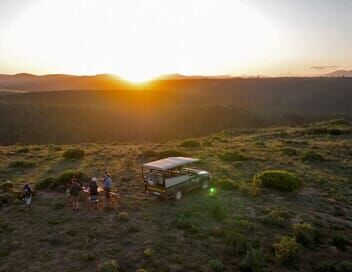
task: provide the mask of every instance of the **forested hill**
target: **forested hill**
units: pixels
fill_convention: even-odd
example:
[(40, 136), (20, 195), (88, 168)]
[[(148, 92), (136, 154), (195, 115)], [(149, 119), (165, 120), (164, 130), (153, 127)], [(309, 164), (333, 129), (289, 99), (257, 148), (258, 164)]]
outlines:
[(72, 84), (72, 90), (60, 91), (15, 93), (0, 96), (0, 144), (8, 144), (20, 142), (29, 143), (66, 143), (86, 141), (121, 140), (159, 140), (199, 136), (229, 128), (245, 128), (286, 124), (297, 124), (326, 118), (341, 117), (352, 118), (352, 78), (287, 78), (243, 79), (237, 78), (215, 79), (194, 78), (186, 79), (160, 80), (140, 86), (126, 85), (109, 91), (97, 88), (93, 91), (94, 84), (90, 85), (90, 90), (76, 90), (77, 85)]

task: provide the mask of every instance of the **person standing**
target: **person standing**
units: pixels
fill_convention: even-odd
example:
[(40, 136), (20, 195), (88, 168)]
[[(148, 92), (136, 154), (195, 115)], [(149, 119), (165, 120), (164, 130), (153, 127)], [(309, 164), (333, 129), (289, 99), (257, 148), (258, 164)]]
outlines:
[(31, 187), (28, 183), (25, 183), (24, 187), (23, 188), (23, 198), (25, 202), (25, 210), (28, 212), (30, 210), (32, 202), (33, 191)]
[(73, 210), (79, 210), (79, 194), (82, 189), (81, 185), (77, 182), (76, 178), (73, 177), (71, 180), (70, 193), (71, 200), (72, 202), (72, 206)]
[(106, 170), (104, 171), (103, 186), (105, 197), (107, 204), (109, 204), (110, 192), (112, 188), (112, 181), (111, 176), (108, 170)]
[(99, 202), (98, 195), (98, 186), (97, 181), (98, 181), (96, 177), (93, 177), (90, 182), (88, 186), (89, 190), (89, 192), (90, 198), (89, 196), (90, 203), (90, 207), (92, 208), (96, 208), (97, 206), (98, 200)]

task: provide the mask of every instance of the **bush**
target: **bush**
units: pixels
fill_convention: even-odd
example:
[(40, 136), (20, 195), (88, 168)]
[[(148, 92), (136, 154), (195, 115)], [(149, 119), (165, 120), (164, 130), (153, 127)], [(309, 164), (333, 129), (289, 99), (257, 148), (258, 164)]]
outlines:
[(311, 246), (315, 241), (315, 231), (311, 224), (307, 223), (299, 223), (293, 225), (293, 232), (296, 239), (296, 241), (305, 246)]
[(210, 206), (210, 213), (213, 218), (218, 221), (223, 221), (227, 216), (227, 212), (226, 206), (225, 206), (221, 203), (215, 203), (214, 205)]
[(251, 196), (257, 196), (260, 192), (260, 187), (256, 185), (258, 184), (253, 183), (243, 182), (243, 181), (239, 183), (238, 188), (240, 192), (246, 195)]
[(244, 254), (248, 251), (247, 250), (251, 245), (251, 241), (247, 239), (247, 237), (240, 233), (236, 232), (232, 232), (228, 234), (226, 240), (226, 249), (231, 255), (240, 254)]
[(182, 142), (180, 146), (183, 147), (187, 148), (191, 148), (200, 147), (201, 146), (199, 142), (200, 141), (192, 140), (186, 140)]
[(213, 259), (209, 261), (209, 264), (211, 268), (214, 272), (220, 272), (225, 270), (225, 266), (224, 266), (223, 262), (217, 259)]
[(249, 159), (248, 157), (241, 153), (236, 151), (232, 151), (234, 152), (225, 152), (225, 153), (220, 155), (219, 158), (224, 161), (227, 162), (244, 161)]
[(304, 153), (302, 157), (303, 162), (304, 161), (313, 162), (324, 162), (325, 160), (325, 158), (320, 154), (314, 151), (310, 150), (305, 152)]
[(338, 248), (339, 249), (343, 251), (345, 251), (348, 245), (350, 244), (348, 240), (346, 239), (345, 239), (344, 235), (340, 233), (335, 233), (332, 239), (332, 244)]
[(21, 147), (23, 148), (18, 148), (16, 151), (16, 153), (27, 153), (31, 150), (27, 147)]
[(81, 159), (83, 158), (85, 154), (84, 150), (77, 148), (69, 148), (71, 149), (67, 149), (63, 154), (63, 157), (66, 159)]
[(289, 156), (294, 156), (298, 154), (297, 150), (293, 148), (285, 147), (287, 148), (282, 148), (281, 151), (282, 154), (285, 154)]
[(12, 195), (8, 193), (2, 193), (4, 194), (0, 194), (0, 206), (4, 204), (8, 205), (12, 203), (13, 201), (14, 200)]
[(119, 268), (119, 264), (114, 260), (110, 260), (103, 263), (98, 266), (97, 272), (118, 272)]
[(238, 184), (235, 183), (228, 179), (223, 179), (219, 180), (216, 180), (214, 183), (216, 187), (226, 190), (238, 190), (239, 187)]
[(35, 167), (35, 163), (30, 161), (26, 161), (21, 160), (17, 161), (10, 162), (9, 167), (14, 168), (30, 168)]
[(144, 256), (148, 257), (152, 257), (154, 254), (154, 250), (150, 248), (148, 248), (144, 250)]
[(128, 223), (127, 230), (130, 234), (131, 233), (139, 232), (139, 227), (138, 225), (134, 223), (130, 223), (129, 225)]
[(300, 184), (300, 182), (296, 174), (287, 171), (279, 170), (268, 170), (256, 175), (253, 179), (253, 183), (270, 189), (273, 189), (285, 192), (290, 192), (299, 188)]
[(154, 158), (158, 157), (159, 153), (153, 150), (146, 150), (142, 152), (139, 156), (142, 158)]
[(265, 259), (263, 254), (260, 249), (257, 249), (250, 247), (247, 251), (245, 256), (241, 262), (240, 265), (240, 270), (243, 272), (260, 272), (264, 270), (265, 263)]
[(176, 219), (176, 227), (180, 229), (189, 229), (193, 227), (192, 223), (189, 221), (185, 215), (181, 214), (182, 215), (178, 215)]
[(324, 262), (316, 266), (314, 269), (315, 272), (352, 272), (352, 262), (350, 261), (333, 262), (327, 261), (329, 262)]
[(81, 259), (84, 261), (92, 261), (96, 258), (95, 257), (94, 253), (90, 252), (85, 252), (81, 254)]
[(55, 182), (52, 187), (54, 189), (56, 189), (60, 187), (64, 188), (68, 188), (67, 187), (71, 181), (72, 178), (75, 177), (79, 183), (85, 183), (89, 181), (89, 180), (88, 176), (84, 173), (80, 171), (72, 170), (65, 170), (56, 180), (55, 178)]
[(185, 153), (181, 152), (182, 151), (172, 150), (163, 150), (165, 151), (160, 151), (158, 155), (159, 159), (160, 158), (172, 157), (185, 156)]
[(212, 142), (208, 140), (204, 140), (202, 143), (202, 146), (205, 147), (212, 147), (213, 146)]
[(5, 181), (5, 182), (0, 183), (0, 190), (4, 192), (12, 192), (14, 187), (13, 183), (9, 181)]
[(126, 222), (129, 221), (129, 214), (126, 212), (119, 212), (117, 215), (118, 220)]
[(290, 217), (290, 215), (288, 211), (284, 208), (283, 207), (279, 208), (274, 208), (269, 211), (262, 219), (263, 223), (271, 225), (278, 226), (282, 227), (286, 225), (287, 222)]
[(54, 187), (55, 185), (56, 179), (53, 177), (49, 177), (44, 179), (40, 181), (39, 181), (35, 184), (35, 188), (38, 190), (42, 190)]
[(53, 209), (61, 209), (65, 207), (66, 206), (66, 202), (65, 201), (61, 199), (58, 199), (54, 201), (53, 204)]
[(293, 264), (297, 261), (299, 257), (299, 253), (300, 249), (298, 244), (295, 238), (286, 236), (282, 236), (279, 241), (273, 244), (275, 255), (275, 260), (279, 263), (288, 265)]

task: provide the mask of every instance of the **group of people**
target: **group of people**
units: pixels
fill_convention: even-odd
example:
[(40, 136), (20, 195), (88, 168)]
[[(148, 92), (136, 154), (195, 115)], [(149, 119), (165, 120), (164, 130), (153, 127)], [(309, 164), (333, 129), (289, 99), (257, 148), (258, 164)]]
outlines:
[[(89, 201), (92, 208), (96, 207), (99, 200), (98, 194), (99, 192), (98, 179), (95, 177), (92, 178), (87, 187), (83, 187), (78, 181), (75, 177), (73, 177), (68, 187), (68, 193), (73, 210), (79, 210), (79, 195), (81, 191), (86, 189), (89, 193)], [(102, 187), (104, 192), (105, 198), (107, 204), (109, 203), (111, 188), (112, 190), (112, 181), (111, 176), (108, 170), (104, 170), (104, 175), (102, 179)], [(23, 199), (25, 202), (26, 211), (29, 211), (32, 203), (33, 191), (29, 183), (26, 183), (23, 188)]]
[[(98, 183), (98, 179), (95, 177), (92, 178), (87, 187), (82, 187), (82, 186), (77, 180), (75, 177), (73, 177), (70, 184), (68, 188), (68, 192), (72, 205), (72, 209), (75, 210), (79, 210), (79, 195), (82, 190), (86, 189), (89, 193), (89, 197), (90, 205), (94, 208), (97, 204), (99, 200), (98, 193), (98, 187), (99, 189)], [(109, 202), (110, 194), (112, 187), (112, 181), (111, 176), (108, 170), (104, 170), (104, 176), (102, 179), (103, 189), (105, 198), (107, 205)]]

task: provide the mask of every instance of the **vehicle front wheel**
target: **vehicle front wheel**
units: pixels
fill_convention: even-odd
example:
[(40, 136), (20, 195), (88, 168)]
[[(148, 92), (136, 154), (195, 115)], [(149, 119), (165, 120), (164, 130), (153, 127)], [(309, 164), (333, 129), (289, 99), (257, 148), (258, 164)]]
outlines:
[(181, 199), (183, 195), (181, 191), (177, 191), (175, 195), (175, 199), (178, 200), (180, 200)]
[(207, 189), (209, 185), (209, 181), (208, 180), (204, 180), (204, 182), (203, 180), (201, 185), (202, 189)]

